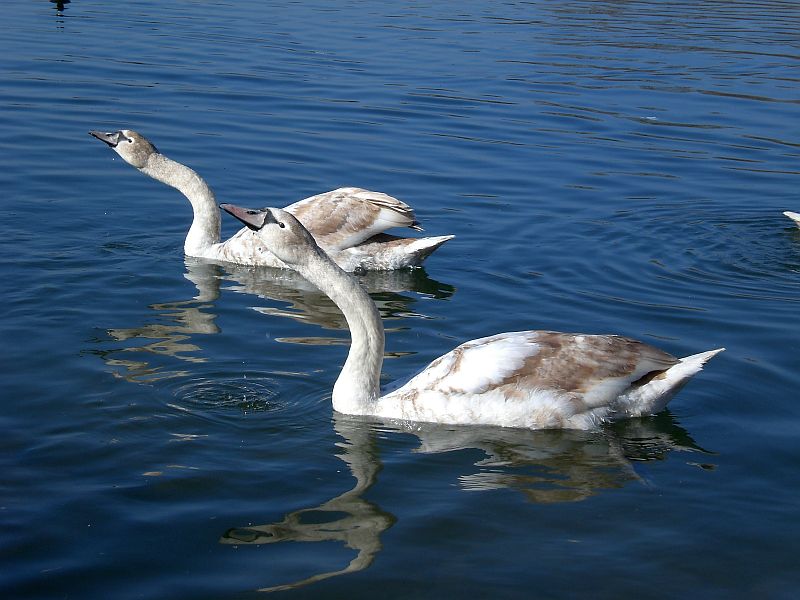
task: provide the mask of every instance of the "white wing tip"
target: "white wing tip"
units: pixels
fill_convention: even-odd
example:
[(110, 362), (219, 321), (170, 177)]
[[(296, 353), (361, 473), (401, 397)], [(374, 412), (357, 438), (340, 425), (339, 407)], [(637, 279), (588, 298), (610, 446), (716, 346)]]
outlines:
[(446, 242), (455, 237), (454, 235), (446, 235), (442, 236), (437, 236), (418, 238), (413, 239), (413, 242), (406, 246), (404, 251), (410, 259), (409, 266), (418, 266), (428, 256)]
[(784, 215), (791, 219), (800, 225), (800, 213), (798, 213), (790, 211), (786, 211), (782, 213)]

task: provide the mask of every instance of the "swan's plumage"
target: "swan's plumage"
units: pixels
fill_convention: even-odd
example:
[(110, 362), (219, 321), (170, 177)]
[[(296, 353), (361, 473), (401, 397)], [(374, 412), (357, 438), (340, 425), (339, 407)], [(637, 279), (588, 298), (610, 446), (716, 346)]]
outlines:
[(351, 350), (332, 393), (333, 407), (340, 412), (414, 421), (460, 424), (482, 424), (530, 428), (591, 428), (604, 421), (646, 415), (660, 411), (680, 388), (722, 348), (680, 359), (637, 340), (611, 335), (591, 335), (542, 331), (524, 331), (503, 333), (466, 342), (434, 361), (403, 385), (381, 396), (378, 385), (383, 357), (384, 335), (380, 318), (372, 301), (353, 278), (336, 267), (297, 220), (281, 209), (252, 210), (224, 204), (223, 208), (252, 228), (265, 245), (290, 266), (327, 294), (344, 313), (352, 334)]
[[(431, 253), (454, 236), (450, 235), (419, 238), (406, 238), (388, 235), (382, 232), (393, 227), (407, 227), (421, 232), (412, 208), (405, 203), (384, 193), (349, 187), (334, 190), (295, 202), (284, 209), (296, 216), (314, 236), (318, 244), (346, 271), (371, 270), (389, 270), (418, 266)], [(179, 190), (190, 200), (195, 216), (184, 244), (184, 251), (189, 256), (213, 259), (240, 264), (283, 268), (284, 264), (266, 249), (249, 229), (244, 228), (224, 242), (220, 242), (220, 217), (213, 191), (195, 171), (161, 154), (154, 145), (141, 135), (131, 130), (122, 130), (111, 133), (93, 131), (89, 133), (108, 145), (127, 162), (145, 174)]]
[(546, 423), (556, 426), (575, 418), (591, 420), (595, 410), (603, 417), (614, 399), (631, 387), (632, 382), (653, 371), (663, 371), (678, 362), (674, 357), (633, 340), (612, 336), (590, 336), (544, 331), (520, 331), (500, 334), (466, 342), (433, 362), (404, 386), (381, 399), (380, 403), (410, 420), (430, 421), (424, 414), (432, 411), (449, 414), (449, 422), (511, 421), (517, 423)]
[(611, 335), (591, 335), (543, 331), (523, 331), (499, 334), (466, 342), (434, 361), (400, 388), (385, 395), (378, 402), (381, 415), (416, 421), (438, 421), (460, 424), (480, 423), (529, 428), (589, 428), (603, 421), (651, 414), (662, 409), (675, 392), (719, 350), (706, 353), (700, 358), (679, 359), (663, 351), (633, 339)]
[(421, 231), (412, 209), (405, 203), (384, 193), (349, 187), (341, 188), (304, 199), (284, 208), (308, 228), (308, 223), (314, 224), (310, 229), (318, 244), (328, 252), (341, 250), (355, 246), (388, 229), (396, 227), (407, 227)]
[(799, 228), (800, 226), (800, 213), (798, 213), (790, 211), (785, 211), (783, 214), (794, 221), (797, 225)]

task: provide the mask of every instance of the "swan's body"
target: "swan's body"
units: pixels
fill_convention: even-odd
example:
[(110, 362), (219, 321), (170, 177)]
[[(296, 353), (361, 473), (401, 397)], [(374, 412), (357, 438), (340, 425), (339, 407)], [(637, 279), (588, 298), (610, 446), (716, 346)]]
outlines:
[(609, 335), (589, 335), (539, 331), (525, 331), (504, 333), (467, 342), (437, 359), (403, 385), (381, 397), (379, 383), (384, 351), (384, 334), (381, 320), (374, 304), (355, 279), (338, 268), (292, 215), (279, 209), (250, 210), (228, 205), (221, 206), (256, 231), (266, 247), (328, 295), (341, 308), (351, 330), (352, 342), (348, 357), (334, 386), (332, 400), (336, 412), (415, 421), (460, 424), (482, 424), (530, 428), (590, 428), (604, 421), (652, 414), (663, 409), (672, 396), (722, 348), (680, 359), (633, 339)]
[(794, 221), (797, 226), (800, 227), (800, 213), (793, 212), (789, 211), (785, 211), (783, 214)]
[[(391, 227), (408, 227), (421, 231), (411, 207), (390, 195), (356, 188), (341, 188), (296, 202), (284, 209), (296, 216), (312, 234), (318, 244), (346, 271), (389, 270), (417, 266), (438, 247), (453, 237), (452, 235), (420, 238), (402, 238), (382, 233)], [(91, 135), (106, 143), (127, 162), (145, 174), (182, 192), (192, 204), (194, 218), (184, 243), (184, 251), (188, 256), (218, 260), (246, 265), (255, 265), (283, 268), (284, 264), (266, 249), (251, 230), (244, 228), (222, 243), (220, 239), (221, 218), (214, 193), (204, 180), (192, 169), (161, 154), (146, 138), (131, 130), (122, 130), (114, 133), (91, 131)]]

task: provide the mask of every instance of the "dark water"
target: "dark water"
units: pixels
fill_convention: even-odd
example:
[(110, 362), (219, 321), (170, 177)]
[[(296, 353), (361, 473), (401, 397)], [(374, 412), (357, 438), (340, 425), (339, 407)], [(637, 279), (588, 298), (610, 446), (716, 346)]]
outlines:
[[(295, 597), (497, 598), (791, 598), (798, 587), (800, 379), (800, 232), (780, 212), (800, 208), (800, 11), (794, 2), (218, 2), (25, 1), (3, 3), (0, 66), (2, 353), (0, 420), (0, 595), (5, 598), (251, 598), (264, 588)], [(488, 428), (396, 427), (331, 414), (330, 392), (349, 339), (331, 302), (288, 275), (186, 261), (181, 244), (190, 219), (188, 203), (176, 192), (137, 173), (86, 132), (125, 127), (145, 133), (165, 154), (192, 166), (212, 184), (220, 201), (277, 206), (342, 185), (384, 190), (413, 204), (429, 234), (457, 234), (418, 271), (365, 278), (387, 326), (386, 381), (409, 374), (463, 340), (507, 330), (533, 328), (629, 334), (681, 355), (721, 346), (728, 347), (660, 415), (591, 432), (511, 431)]]

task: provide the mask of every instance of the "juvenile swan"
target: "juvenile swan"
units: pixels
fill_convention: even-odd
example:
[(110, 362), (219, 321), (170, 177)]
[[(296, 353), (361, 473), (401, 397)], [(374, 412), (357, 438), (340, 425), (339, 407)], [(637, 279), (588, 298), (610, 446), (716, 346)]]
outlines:
[(793, 212), (789, 211), (784, 211), (783, 214), (794, 221), (799, 228), (800, 226), (800, 213)]
[(461, 424), (484, 424), (524, 428), (567, 428), (588, 429), (604, 421), (652, 414), (663, 409), (672, 396), (722, 348), (679, 359), (642, 342), (611, 335), (589, 335), (539, 331), (508, 332), (467, 342), (437, 359), (399, 388), (381, 397), (378, 385), (384, 353), (384, 330), (376, 307), (357, 281), (336, 266), (297, 219), (285, 210), (270, 208), (253, 210), (225, 204), (220, 206), (256, 232), (263, 245), (330, 297), (343, 312), (351, 331), (351, 348), (331, 395), (334, 410), (344, 413), (426, 422)]
[[(358, 188), (340, 188), (304, 199), (284, 208), (299, 219), (340, 267), (347, 271), (388, 270), (419, 266), (428, 255), (454, 236), (450, 235), (420, 238), (402, 238), (382, 233), (393, 226), (421, 230), (411, 207), (391, 196)], [(184, 243), (185, 255), (213, 259), (245, 265), (285, 266), (263, 246), (249, 229), (244, 228), (225, 242), (220, 241), (220, 214), (213, 191), (194, 170), (161, 154), (146, 138), (134, 131), (125, 129), (112, 133), (93, 131), (88, 133), (109, 146), (128, 163), (147, 175), (179, 190), (191, 202), (194, 218)]]

